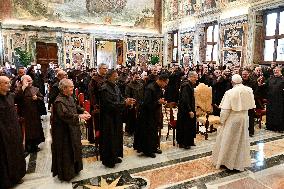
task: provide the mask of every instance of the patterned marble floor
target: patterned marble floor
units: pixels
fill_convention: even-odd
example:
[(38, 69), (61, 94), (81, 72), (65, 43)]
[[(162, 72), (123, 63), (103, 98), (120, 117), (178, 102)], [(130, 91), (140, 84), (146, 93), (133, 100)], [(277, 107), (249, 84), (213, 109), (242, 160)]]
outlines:
[(112, 169), (106, 168), (94, 157), (96, 148), (91, 144), (82, 139), (83, 149), (83, 154), (84, 170), (75, 178), (70, 183), (61, 181), (53, 177), (50, 171), (51, 165), (51, 153), (50, 146), (51, 140), (49, 132), (49, 119), (46, 115), (43, 122), (46, 137), (46, 141), (40, 145), (42, 150), (36, 154), (31, 154), (26, 158), (27, 164), (27, 174), (24, 178), (24, 183), (15, 187), (17, 189), (72, 189), (103, 188), (107, 189), (122, 188), (136, 189), (141, 188), (150, 188), (148, 189), (164, 188), (175, 189), (180, 188), (211, 189), (215, 188), (226, 189), (284, 189), (284, 134), (271, 132), (256, 127), (256, 133), (254, 137), (250, 138), (252, 165), (243, 172), (235, 172), (222, 169), (218, 170), (212, 165), (211, 160), (212, 147), (215, 143), (216, 133), (209, 134), (209, 140), (205, 141), (203, 136), (198, 135), (196, 141), (196, 146), (189, 150), (180, 149), (172, 145), (171, 136), (169, 141), (165, 140), (166, 128), (162, 131), (162, 140), (161, 147), (164, 152), (153, 159), (136, 153), (131, 147), (132, 137), (125, 136), (124, 156), (123, 162)]

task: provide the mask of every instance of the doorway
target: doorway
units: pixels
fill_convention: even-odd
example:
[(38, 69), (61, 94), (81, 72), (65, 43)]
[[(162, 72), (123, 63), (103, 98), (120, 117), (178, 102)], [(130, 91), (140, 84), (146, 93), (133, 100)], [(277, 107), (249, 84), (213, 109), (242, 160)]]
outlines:
[(117, 65), (119, 65), (123, 64), (123, 41), (121, 40), (97, 40), (96, 43), (96, 59), (97, 65), (104, 63), (108, 65), (108, 68), (116, 68)]
[(41, 66), (41, 71), (46, 79), (47, 71), (50, 62), (54, 62), (53, 63), (58, 65), (58, 57), (57, 52), (58, 54), (58, 48), (56, 43), (50, 43), (40, 42), (36, 42), (36, 56), (37, 64), (40, 64)]

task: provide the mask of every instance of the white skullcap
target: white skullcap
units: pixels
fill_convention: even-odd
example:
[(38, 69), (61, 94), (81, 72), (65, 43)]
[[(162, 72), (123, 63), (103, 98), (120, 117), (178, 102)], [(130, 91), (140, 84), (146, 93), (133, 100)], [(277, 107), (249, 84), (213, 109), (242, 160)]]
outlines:
[(238, 74), (234, 74), (232, 77), (232, 81), (237, 84), (242, 83), (242, 77)]

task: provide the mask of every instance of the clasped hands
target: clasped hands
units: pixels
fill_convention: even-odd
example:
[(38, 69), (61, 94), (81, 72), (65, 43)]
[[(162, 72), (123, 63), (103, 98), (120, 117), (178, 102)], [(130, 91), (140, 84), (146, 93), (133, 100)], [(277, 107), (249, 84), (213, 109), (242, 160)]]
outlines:
[(166, 104), (168, 102), (163, 98), (161, 98), (158, 100), (159, 104)]
[(125, 99), (125, 103), (127, 106), (131, 106), (135, 104), (136, 102), (137, 101), (133, 98), (127, 98)]
[(91, 118), (91, 115), (86, 111), (84, 111), (83, 114), (79, 114), (79, 118), (85, 121), (86, 121)]
[(189, 114), (190, 118), (194, 118), (194, 112), (190, 111), (192, 112), (189, 112)]

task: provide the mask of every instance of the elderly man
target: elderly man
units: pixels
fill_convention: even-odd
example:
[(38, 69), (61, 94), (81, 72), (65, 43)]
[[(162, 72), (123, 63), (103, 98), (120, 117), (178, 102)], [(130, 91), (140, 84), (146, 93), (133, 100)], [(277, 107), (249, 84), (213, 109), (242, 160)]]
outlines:
[(21, 77), (21, 85), (17, 88), (16, 93), (16, 101), (18, 105), (19, 111), (20, 116), (24, 118), (24, 122), (26, 133), (26, 138), (25, 136), (26, 142), (26, 151), (31, 153), (36, 152), (40, 150), (38, 146), (40, 143), (45, 141), (41, 120), (41, 110), (39, 105), (43, 103), (43, 95), (39, 92), (39, 88), (33, 86), (33, 82), (32, 78), (28, 75), (25, 75)]
[(126, 123), (125, 130), (128, 134), (132, 135), (136, 129), (138, 122), (137, 117), (139, 108), (143, 101), (144, 90), (144, 86), (143, 82), (140, 78), (139, 74), (137, 72), (133, 72), (135, 73), (132, 73), (132, 81), (127, 84), (126, 87), (125, 92), (125, 96), (129, 98), (133, 98), (137, 101), (136, 102), (135, 106), (130, 106), (127, 110), (127, 118)]
[(241, 75), (235, 74), (232, 78), (232, 82), (233, 88), (227, 91), (224, 96), (220, 104), (221, 112), (220, 114), (221, 124), (222, 127), (218, 129), (218, 133), (215, 146), (214, 146), (212, 155), (213, 163), (218, 169), (220, 166), (224, 166), (230, 170), (237, 169), (235, 170), (244, 171), (244, 168), (250, 166), (250, 148), (248, 128), (249, 125), (248, 110), (255, 108), (255, 104), (253, 92), (251, 88), (243, 85)]
[(9, 92), (11, 86), (9, 77), (4, 76), (0, 76), (0, 188), (3, 189), (11, 188), (14, 185), (18, 183), (24, 176), (26, 172), (26, 164), (24, 154), (23, 141), (21, 132), (20, 127), (18, 123), (17, 114), (15, 109), (14, 100), (14, 96), (11, 94)]
[(62, 70), (59, 70), (57, 74), (55, 79), (55, 83), (51, 86), (49, 96), (49, 100), (48, 102), (50, 107), (54, 102), (59, 93), (59, 87), (58, 89), (59, 83), (62, 79), (63, 79), (68, 77), (66, 72)]
[[(100, 95), (99, 95), (101, 87), (104, 83), (106, 81), (105, 76), (108, 70), (107, 64), (102, 63), (98, 65), (98, 74), (94, 75), (91, 80), (88, 87), (89, 94), (91, 105), (91, 111), (94, 112), (93, 117), (93, 122), (88, 122), (88, 139), (90, 143), (94, 143), (95, 141), (94, 130), (97, 131), (101, 130), (100, 129), (100, 116), (99, 111), (100, 99)], [(95, 129), (94, 127), (95, 125)]]
[(68, 181), (70, 180), (83, 169), (82, 158), (80, 123), (86, 121), (92, 116), (82, 108), (76, 105), (72, 96), (73, 92), (74, 86), (72, 81), (68, 79), (62, 79), (59, 83), (60, 94), (57, 97), (54, 103), (53, 112), (54, 113), (52, 135), (52, 168), (53, 176), (57, 175), (60, 180)]
[(263, 94), (267, 94), (266, 97), (268, 101), (267, 105), (267, 109), (266, 118), (267, 118), (266, 127), (269, 130), (281, 132), (284, 132), (284, 102), (284, 77), (282, 76), (281, 69), (280, 67), (275, 67), (273, 71), (274, 75), (270, 78), (269, 79), (267, 83), (261, 83), (261, 81), (259, 78), (259, 85), (258, 92)]
[(194, 71), (192, 71), (188, 73), (188, 80), (184, 82), (181, 86), (179, 105), (178, 109), (177, 122), (177, 141), (179, 145), (179, 147), (187, 149), (189, 149), (196, 144), (194, 144), (194, 139), (196, 136), (196, 124), (195, 107), (194, 86), (196, 83), (198, 79), (198, 74)]

